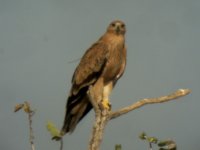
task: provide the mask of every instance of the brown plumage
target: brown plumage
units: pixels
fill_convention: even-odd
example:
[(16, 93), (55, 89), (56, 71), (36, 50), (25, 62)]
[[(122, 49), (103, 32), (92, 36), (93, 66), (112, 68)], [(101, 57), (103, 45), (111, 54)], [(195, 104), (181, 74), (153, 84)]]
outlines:
[(73, 131), (78, 123), (92, 108), (92, 106), (88, 99), (87, 92), (90, 85), (94, 85), (93, 86), (95, 93), (95, 97), (98, 102), (109, 99), (109, 96), (113, 88), (117, 81), (122, 75), (124, 71), (126, 64), (126, 55), (125, 38), (125, 34), (126, 30), (125, 25), (122, 21), (117, 20), (110, 23), (105, 34), (95, 43), (86, 51), (81, 60), (74, 73), (72, 80), (72, 86), (67, 102), (66, 109), (66, 113), (62, 130), (62, 134), (68, 133)]

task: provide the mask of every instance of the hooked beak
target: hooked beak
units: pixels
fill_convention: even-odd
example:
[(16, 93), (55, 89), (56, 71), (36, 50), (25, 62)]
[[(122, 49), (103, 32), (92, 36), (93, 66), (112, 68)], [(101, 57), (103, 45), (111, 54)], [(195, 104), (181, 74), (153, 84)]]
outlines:
[(116, 32), (119, 33), (120, 33), (120, 27), (118, 25), (116, 28)]

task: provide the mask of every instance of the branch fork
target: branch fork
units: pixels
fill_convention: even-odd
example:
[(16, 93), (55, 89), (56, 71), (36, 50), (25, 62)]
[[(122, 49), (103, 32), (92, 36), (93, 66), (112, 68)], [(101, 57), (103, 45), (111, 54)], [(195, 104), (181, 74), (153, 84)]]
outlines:
[(184, 96), (188, 95), (191, 91), (188, 89), (180, 89), (166, 96), (162, 96), (157, 98), (150, 98), (142, 99), (133, 104), (113, 112), (113, 111), (106, 109), (102, 109), (98, 103), (95, 99), (93, 88), (91, 85), (88, 91), (88, 96), (90, 101), (93, 106), (95, 114), (95, 121), (93, 126), (92, 135), (89, 144), (89, 150), (100, 150), (100, 145), (102, 141), (103, 135), (104, 130), (106, 125), (110, 120), (115, 118), (120, 117), (120, 116), (130, 112), (143, 106), (149, 104), (161, 103), (177, 99)]

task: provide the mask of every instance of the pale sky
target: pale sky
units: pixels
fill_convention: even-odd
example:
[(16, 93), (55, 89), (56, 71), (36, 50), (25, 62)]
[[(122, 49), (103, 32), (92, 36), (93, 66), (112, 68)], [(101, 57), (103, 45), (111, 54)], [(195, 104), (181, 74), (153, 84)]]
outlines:
[[(36, 113), (33, 119), (33, 126), (36, 150), (52, 150), (59, 149), (59, 143), (52, 141), (50, 136), (46, 129), (46, 124), (49, 120), (53, 122), (60, 128), (63, 122), (66, 100), (71, 84), (71, 78), (74, 70), (85, 50), (103, 34), (111, 21), (118, 19), (124, 21), (127, 27), (126, 42), (128, 50), (128, 58), (126, 70), (124, 75), (119, 81), (112, 94), (111, 101), (113, 109), (117, 109), (131, 104), (142, 98), (155, 97), (168, 94), (180, 88), (190, 88), (193, 93), (179, 100), (162, 104), (148, 105), (110, 122), (106, 128), (101, 149), (106, 150), (114, 149), (114, 144), (122, 144), (123, 150), (143, 149), (147, 149), (148, 144), (141, 141), (137, 136), (144, 131), (149, 135), (155, 136), (161, 139), (171, 138), (176, 142), (180, 150), (196, 150), (200, 149), (200, 129), (199, 109), (200, 103), (200, 21), (199, 17), (200, 11), (200, 0), (194, 0), (100, 0), (86, 0), (82, 1), (66, 0), (1, 0), (0, 3), (0, 150), (18, 150), (29, 149), (28, 124), (27, 117), (23, 112), (13, 113), (14, 104), (26, 101), (30, 101), (32, 106), (36, 109)], [(73, 134), (64, 136), (64, 150), (82, 150), (87, 149), (93, 123), (94, 119), (94, 114), (92, 110), (80, 123)]]

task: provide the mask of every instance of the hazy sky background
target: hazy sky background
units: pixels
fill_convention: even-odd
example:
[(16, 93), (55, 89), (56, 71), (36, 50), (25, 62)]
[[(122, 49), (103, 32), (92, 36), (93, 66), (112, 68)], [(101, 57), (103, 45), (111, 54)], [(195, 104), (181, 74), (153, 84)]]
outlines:
[[(74, 70), (79, 61), (69, 62), (81, 58), (86, 49), (102, 35), (111, 21), (117, 19), (123, 20), (127, 26), (127, 31), (126, 40), (128, 51), (128, 59), (126, 71), (124, 75), (118, 83), (112, 95), (111, 99), (113, 110), (133, 103), (142, 98), (155, 97), (168, 94), (180, 88), (191, 88), (192, 94), (179, 100), (162, 104), (149, 105), (110, 122), (106, 128), (101, 150), (113, 150), (115, 144), (122, 144), (124, 150), (129, 150), (138, 149), (142, 150), (147, 149), (147, 144), (138, 139), (138, 135), (143, 131), (150, 135), (163, 139), (171, 138), (176, 141), (180, 150), (196, 150), (200, 149), (200, 144), (199, 140), (200, 136), (200, 60), (200, 0), (100, 0), (86, 0), (82, 1), (68, 0), (1, 0), (0, 3), (0, 150), (26, 150), (30, 148), (29, 144), (27, 116), (23, 112), (13, 113), (14, 104), (26, 101), (30, 101), (32, 106), (36, 109), (36, 113), (33, 119), (33, 125), (36, 150), (52, 150), (59, 149), (59, 143), (50, 140), (50, 136), (46, 129), (46, 125), (47, 121), (51, 120), (60, 128), (63, 122), (66, 100), (71, 85), (70, 81)], [(64, 136), (64, 150), (82, 150), (87, 149), (94, 117), (93, 110), (78, 126), (73, 134)]]

